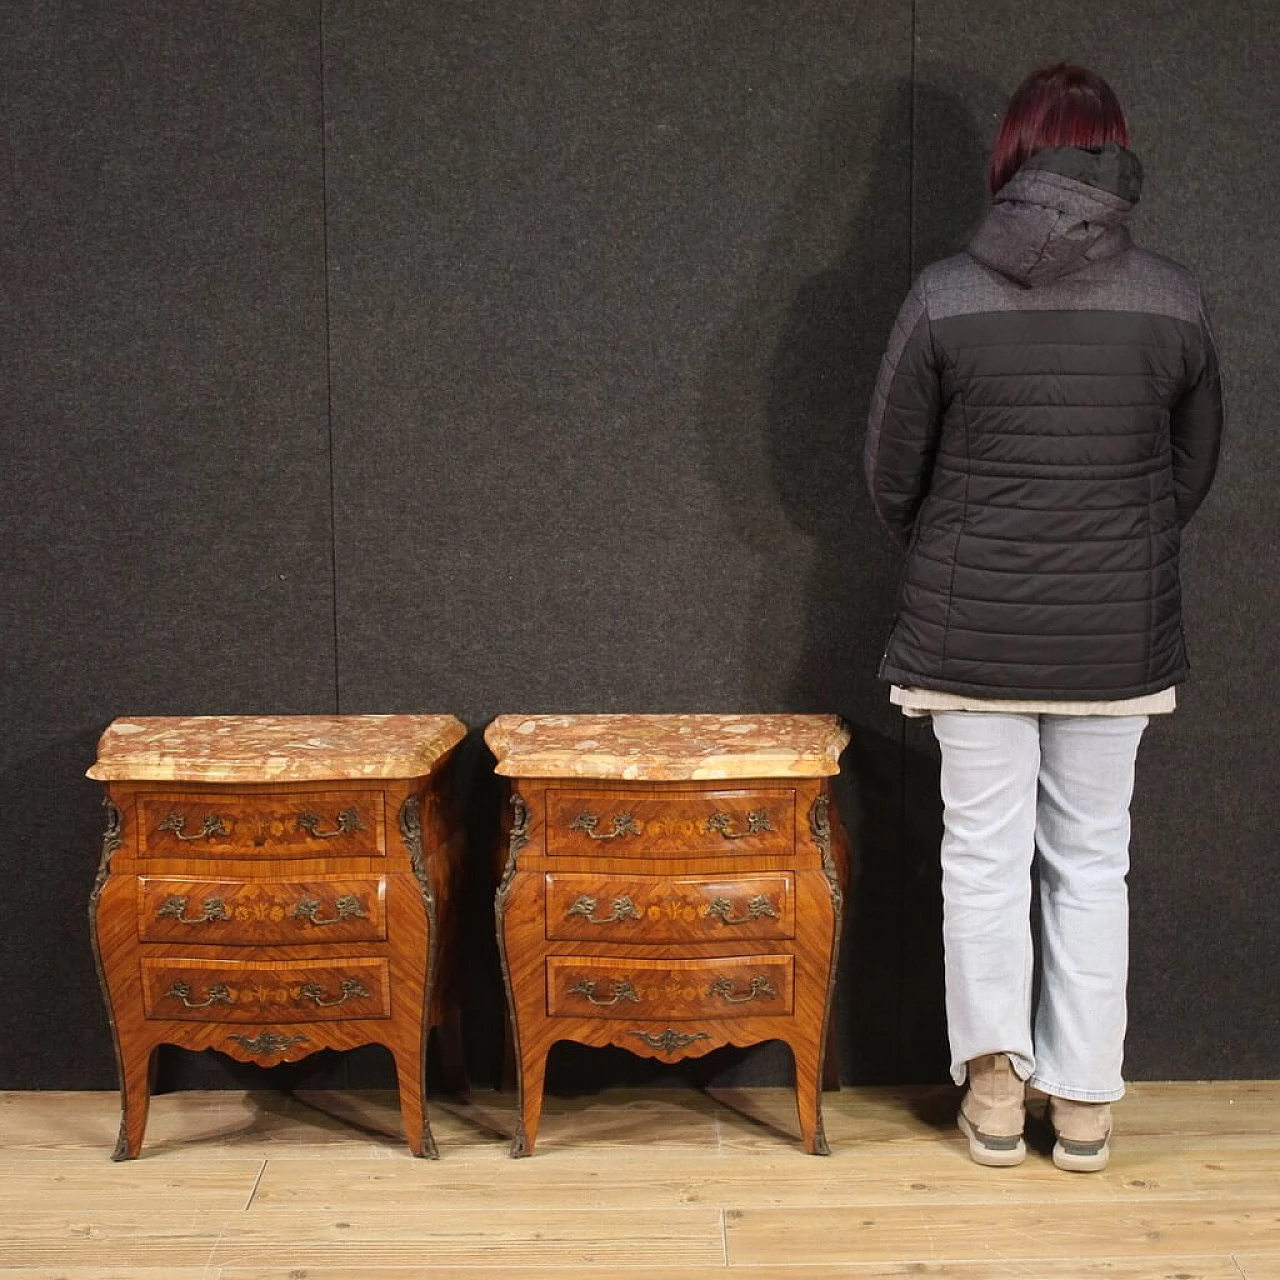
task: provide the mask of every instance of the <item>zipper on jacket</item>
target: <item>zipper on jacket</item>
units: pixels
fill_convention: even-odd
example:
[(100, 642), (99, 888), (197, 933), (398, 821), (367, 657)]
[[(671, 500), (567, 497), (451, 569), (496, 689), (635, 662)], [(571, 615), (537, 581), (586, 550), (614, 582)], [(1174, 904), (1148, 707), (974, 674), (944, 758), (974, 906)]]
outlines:
[(883, 680), (885, 678), (884, 674), (884, 670), (887, 663), (888, 653), (898, 626), (898, 619), (895, 618), (884, 646), (881, 659), (877, 669), (877, 679)]

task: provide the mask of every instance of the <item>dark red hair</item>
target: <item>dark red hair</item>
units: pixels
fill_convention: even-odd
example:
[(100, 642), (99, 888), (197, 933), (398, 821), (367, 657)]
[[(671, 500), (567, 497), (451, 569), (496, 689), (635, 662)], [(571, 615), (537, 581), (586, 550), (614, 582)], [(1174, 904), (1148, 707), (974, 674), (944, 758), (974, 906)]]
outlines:
[(1011, 96), (992, 154), (988, 174), (989, 189), (994, 196), (1033, 153), (1050, 147), (1069, 146), (1097, 149), (1111, 142), (1127, 147), (1130, 141), (1127, 123), (1115, 93), (1101, 77), (1083, 67), (1062, 63), (1035, 69)]

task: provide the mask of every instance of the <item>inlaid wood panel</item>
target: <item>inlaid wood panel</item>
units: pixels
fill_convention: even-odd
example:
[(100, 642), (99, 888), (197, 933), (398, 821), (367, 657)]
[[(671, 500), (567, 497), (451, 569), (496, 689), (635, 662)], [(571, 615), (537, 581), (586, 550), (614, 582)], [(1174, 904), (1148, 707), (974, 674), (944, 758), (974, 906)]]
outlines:
[[(397, 716), (391, 741), (383, 743), (369, 717), (234, 717), (182, 718), (171, 741), (169, 723), (117, 722), (104, 738), (107, 816), (99, 873), (90, 898), (89, 926), (121, 1071), (122, 1117), (114, 1159), (133, 1158), (141, 1149), (150, 1101), (150, 1082), (157, 1046), (171, 1044), (196, 1052), (209, 1048), (268, 1068), (318, 1052), (383, 1044), (394, 1058), (404, 1137), (414, 1156), (436, 1154), (424, 1107), (427, 1036), (433, 1027), (443, 1030), (442, 1057), (455, 1087), (466, 1087), (448, 990), (456, 925), (452, 903), (466, 843), (454, 802), (449, 752), (465, 731), (448, 716)], [(386, 775), (407, 754), (433, 770), (420, 776)]]
[(522, 1112), (511, 1155), (530, 1155), (537, 1137), (548, 1050), (559, 1039), (595, 1046), (614, 1045), (666, 1062), (771, 1040), (785, 1042), (795, 1060), (796, 1104), (805, 1150), (828, 1154), (820, 1111), (824, 1065), (849, 853), (826, 779), (745, 778), (734, 787), (719, 780), (637, 781), (608, 777), (562, 786), (516, 776), (505, 826), (506, 854), (496, 901), (500, 948), (515, 1034)]
[(784, 853), (795, 847), (795, 792), (788, 789), (663, 790), (660, 794), (634, 794), (584, 789), (549, 789), (546, 794), (546, 854), (616, 859), (641, 858), (679, 858), (698, 853), (740, 857), (753, 854)]
[(184, 942), (248, 946), (252, 945), (378, 941), (386, 939), (386, 878), (312, 877), (305, 881), (193, 879), (163, 876), (138, 877), (138, 915), (140, 938), (145, 942)]
[(728, 939), (791, 939), (795, 931), (793, 875), (780, 874), (720, 880), (694, 877), (609, 877), (567, 873), (549, 873), (546, 877), (546, 936), (553, 940), (601, 940), (649, 943), (722, 942)]
[(728, 956), (705, 960), (666, 960), (613, 957), (587, 958), (554, 956), (547, 957), (547, 1012), (552, 1016), (621, 1018), (672, 1021), (713, 1018), (718, 1019), (792, 1013), (794, 1005), (794, 963), (791, 955)]
[(378, 957), (268, 963), (165, 958), (145, 958), (141, 961), (144, 1012), (148, 1018), (216, 1022), (309, 1022), (328, 1019), (385, 1018), (390, 1016), (390, 979), (387, 959)]
[(177, 789), (159, 794), (139, 794), (136, 801), (140, 856), (196, 859), (369, 856), (385, 855), (386, 848), (383, 792), (351, 789), (259, 794), (208, 790), (185, 792)]

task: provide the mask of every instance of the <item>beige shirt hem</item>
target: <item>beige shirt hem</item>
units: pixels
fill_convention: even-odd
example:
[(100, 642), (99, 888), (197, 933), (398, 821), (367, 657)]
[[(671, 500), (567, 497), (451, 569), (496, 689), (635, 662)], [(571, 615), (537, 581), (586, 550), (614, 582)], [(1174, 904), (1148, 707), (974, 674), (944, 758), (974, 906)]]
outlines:
[(986, 699), (941, 691), (893, 685), (890, 692), (891, 702), (899, 706), (907, 717), (922, 717), (941, 711), (965, 711), (1012, 714), (1048, 714), (1082, 716), (1119, 716), (1169, 714), (1176, 709), (1176, 687), (1170, 687), (1157, 693), (1119, 700), (1071, 701)]

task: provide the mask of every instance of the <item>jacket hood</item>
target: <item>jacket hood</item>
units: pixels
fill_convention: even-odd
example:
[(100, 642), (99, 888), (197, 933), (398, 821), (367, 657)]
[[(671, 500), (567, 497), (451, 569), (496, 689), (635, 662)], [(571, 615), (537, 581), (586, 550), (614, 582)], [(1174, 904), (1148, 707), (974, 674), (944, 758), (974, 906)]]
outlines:
[(1125, 224), (1141, 197), (1142, 166), (1136, 154), (1113, 143), (1095, 151), (1072, 147), (1049, 148), (1032, 155), (996, 195), (993, 204), (969, 244), (969, 253), (979, 262), (1026, 287), (1046, 284), (1126, 250), (1133, 241)]

